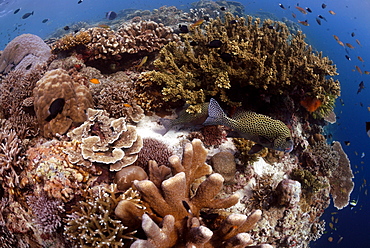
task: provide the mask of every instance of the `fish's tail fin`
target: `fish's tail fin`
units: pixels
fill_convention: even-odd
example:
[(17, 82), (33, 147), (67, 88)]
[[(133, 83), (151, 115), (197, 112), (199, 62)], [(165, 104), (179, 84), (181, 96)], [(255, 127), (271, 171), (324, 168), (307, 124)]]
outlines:
[(165, 118), (160, 118), (159, 121), (160, 124), (164, 126), (166, 131), (165, 132), (163, 135), (167, 133), (173, 126), (172, 120), (173, 122), (173, 120)]
[(215, 99), (211, 98), (210, 101), (208, 108), (208, 117), (203, 124), (204, 125), (224, 125), (225, 121), (225, 120), (227, 117), (226, 115), (218, 103)]
[(34, 13), (34, 11), (32, 11), (31, 15), (35, 14)]

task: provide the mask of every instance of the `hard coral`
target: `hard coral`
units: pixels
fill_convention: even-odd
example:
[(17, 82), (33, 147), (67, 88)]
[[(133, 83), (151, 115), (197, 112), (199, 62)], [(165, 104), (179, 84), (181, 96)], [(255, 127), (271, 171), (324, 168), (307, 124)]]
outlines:
[[(147, 241), (139, 240), (134, 243), (131, 247), (142, 247), (144, 244), (147, 247), (184, 247), (187, 245), (201, 245), (205, 247), (245, 247), (251, 243), (247, 234), (240, 234), (251, 229), (261, 216), (261, 212), (259, 209), (249, 217), (242, 215), (231, 215), (213, 232), (200, 221), (200, 211), (205, 208), (226, 208), (236, 204), (238, 200), (238, 196), (234, 195), (221, 199), (216, 196), (222, 188), (223, 178), (220, 174), (212, 174), (197, 186), (192, 185), (197, 178), (211, 173), (211, 167), (205, 163), (207, 153), (200, 140), (194, 139), (191, 144), (186, 144), (182, 161), (175, 155), (169, 158), (171, 168), (173, 176), (166, 180), (162, 181), (159, 188), (151, 180), (134, 181), (134, 185), (141, 195), (143, 202), (150, 207), (145, 211), (152, 214), (152, 218), (144, 214), (142, 217), (142, 227), (147, 236)], [(154, 222), (158, 219), (162, 219), (161, 228)]]
[(16, 69), (22, 71), (23, 74), (27, 74), (39, 65), (44, 63), (48, 60), (51, 55), (50, 49), (48, 45), (39, 37), (35, 35), (31, 34), (23, 34), (13, 39), (5, 48), (0, 57), (0, 73), (8, 73), (12, 70)]
[(166, 144), (159, 140), (154, 138), (143, 138), (143, 147), (139, 153), (138, 154), (138, 158), (135, 164), (147, 170), (148, 166), (148, 161), (150, 160), (154, 160), (160, 165), (164, 165), (168, 166), (169, 165), (168, 158), (172, 156), (174, 154), (171, 150)]
[(354, 186), (354, 182), (351, 180), (354, 176), (351, 169), (350, 162), (340, 143), (336, 141), (332, 146), (334, 151), (338, 152), (339, 156), (339, 163), (337, 169), (333, 170), (329, 178), (330, 186), (330, 192), (333, 198), (334, 205), (337, 209), (341, 209), (347, 206), (349, 202), (351, 191), (352, 193)]
[[(246, 92), (250, 89), (258, 90), (265, 94), (274, 95), (291, 95), (298, 88), (302, 89), (306, 94), (319, 99), (325, 104), (327, 95), (339, 96), (340, 92), (339, 82), (327, 77), (336, 75), (336, 68), (328, 58), (312, 52), (312, 48), (306, 44), (302, 32), (296, 35), (290, 34), (285, 24), (268, 20), (261, 23), (259, 19), (253, 20), (251, 16), (247, 19), (235, 17), (230, 14), (225, 14), (225, 19), (216, 18), (207, 25), (204, 31), (197, 27), (188, 34), (184, 34), (182, 43), (169, 42), (160, 52), (159, 57), (154, 63), (158, 70), (143, 73), (137, 84), (139, 96), (144, 104), (147, 100), (152, 105), (142, 106), (145, 108), (154, 109), (163, 105), (163, 101), (172, 102), (183, 100), (190, 105), (188, 112), (199, 112), (200, 104), (204, 102), (210, 97), (218, 96), (221, 100), (235, 107), (239, 102), (246, 97), (242, 94), (233, 94), (237, 92)], [(219, 41), (220, 47), (214, 48), (209, 44), (213, 41)], [(299, 102), (299, 96), (295, 95), (295, 99)], [(193, 42), (197, 46), (192, 46)]]
[(73, 160), (72, 154), (78, 153), (81, 154), (78, 142), (72, 142), (52, 140), (28, 149), (27, 153), (28, 157), (27, 164), (27, 181), (31, 184), (34, 182), (40, 183), (49, 197), (60, 199), (67, 202), (74, 198), (76, 195), (81, 193), (78, 189), (86, 187), (83, 185), (92, 177), (100, 174), (101, 172), (91, 165), (81, 163), (77, 158), (77, 161)]
[(73, 206), (71, 214), (67, 216), (64, 234), (68, 240), (74, 243), (78, 247), (116, 247), (114, 248), (123, 247), (126, 241), (129, 242), (133, 237), (133, 233), (127, 232), (127, 227), (122, 224), (120, 220), (117, 220), (114, 214), (114, 210), (118, 203), (121, 197), (116, 197), (114, 185), (107, 187), (100, 185), (89, 189), (87, 192), (87, 197), (85, 201), (80, 201), (77, 205)]
[(144, 112), (140, 106), (136, 104), (135, 95), (133, 84), (124, 72), (118, 72), (111, 75), (106, 80), (96, 87), (91, 90), (94, 92), (93, 97), (95, 102), (96, 108), (103, 109), (107, 111), (110, 115), (110, 116), (115, 118), (126, 117), (126, 120), (132, 122), (136, 123), (140, 121), (144, 116)]
[(87, 121), (83, 123), (80, 127), (74, 129), (67, 134), (71, 139), (81, 141), (81, 150), (83, 158), (92, 162), (110, 164), (110, 171), (118, 171), (124, 167), (133, 164), (136, 160), (138, 156), (138, 153), (143, 146), (141, 137), (137, 133), (135, 127), (130, 125), (126, 125), (125, 118), (123, 117), (117, 119), (109, 117), (108, 113), (104, 110), (97, 110), (88, 108), (87, 113)]
[[(76, 82), (72, 78), (67, 72), (61, 69), (54, 69), (56, 70), (49, 71), (38, 81), (33, 91), (35, 112), (36, 112), (37, 119), (45, 137), (51, 137), (57, 134), (65, 134), (72, 125), (80, 124), (86, 120), (85, 110), (88, 108), (93, 106), (93, 102), (91, 94), (87, 87)], [(64, 105), (58, 108), (59, 112), (52, 107), (58, 99), (64, 99)]]
[(51, 233), (55, 232), (57, 228), (61, 226), (61, 215), (64, 211), (64, 205), (61, 200), (53, 199), (46, 196), (46, 194), (41, 194), (41, 196), (32, 195), (27, 198), (27, 201), (35, 217), (34, 221), (38, 229), (42, 232), (47, 233)]

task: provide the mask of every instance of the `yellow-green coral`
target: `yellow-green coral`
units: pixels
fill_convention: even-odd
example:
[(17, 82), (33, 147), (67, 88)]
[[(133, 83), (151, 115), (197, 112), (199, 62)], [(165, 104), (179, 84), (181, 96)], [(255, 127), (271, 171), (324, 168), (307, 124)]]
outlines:
[(246, 139), (240, 138), (233, 138), (233, 142), (235, 146), (238, 150), (240, 152), (240, 156), (244, 164), (245, 163), (246, 164), (250, 162), (256, 162), (258, 159), (258, 157), (264, 157), (268, 154), (268, 150), (267, 148), (263, 148), (259, 153), (252, 154), (248, 154), (248, 153), (256, 143), (252, 141)]
[[(175, 102), (183, 100), (190, 105), (189, 112), (197, 111), (199, 104), (204, 102), (207, 98), (216, 96), (231, 106), (237, 106), (240, 100), (235, 98), (235, 91), (241, 92), (238, 97), (243, 98), (244, 93), (249, 89), (253, 88), (271, 95), (290, 94), (299, 87), (305, 94), (315, 96), (322, 101), (328, 95), (339, 96), (340, 92), (339, 82), (325, 76), (336, 76), (336, 68), (328, 58), (313, 52), (311, 47), (306, 44), (304, 40), (305, 36), (300, 32), (295, 35), (290, 33), (285, 24), (268, 20), (261, 23), (259, 19), (235, 17), (227, 13), (224, 20), (218, 18), (212, 21), (202, 30), (198, 27), (191, 29), (191, 33), (182, 35), (182, 44), (171, 42), (164, 47), (160, 52), (159, 58), (155, 61), (156, 71), (152, 71), (142, 74), (138, 81), (137, 86), (140, 97), (155, 104), (143, 107), (148, 109), (163, 105), (158, 97), (168, 102)], [(209, 42), (216, 40), (223, 42), (220, 48), (209, 47)], [(231, 57), (231, 61), (223, 60), (226, 55)]]
[(56, 42), (52, 47), (52, 51), (53, 53), (57, 53), (61, 51), (67, 51), (72, 49), (80, 45), (84, 45), (88, 44), (91, 40), (92, 38), (89, 32), (87, 31), (81, 31), (76, 34), (69, 34), (63, 37)]

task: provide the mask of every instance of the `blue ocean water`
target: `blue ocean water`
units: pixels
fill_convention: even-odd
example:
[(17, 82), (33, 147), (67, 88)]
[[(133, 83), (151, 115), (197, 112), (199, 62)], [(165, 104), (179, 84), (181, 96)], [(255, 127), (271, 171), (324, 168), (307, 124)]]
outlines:
[[(295, 22), (307, 20), (310, 26), (300, 26), (307, 37), (307, 42), (319, 51), (323, 51), (324, 56), (328, 56), (336, 64), (339, 75), (334, 78), (341, 82), (342, 94), (336, 104), (335, 111), (338, 117), (337, 123), (330, 125), (327, 129), (327, 134), (332, 135), (332, 139), (340, 141), (351, 162), (352, 168), (355, 175), (355, 187), (350, 198), (359, 202), (352, 210), (350, 206), (338, 211), (332, 206), (326, 210), (324, 217), (328, 224), (333, 216), (339, 220), (334, 224), (332, 229), (327, 225), (327, 233), (319, 240), (312, 244), (312, 247), (370, 247), (370, 201), (367, 195), (368, 187), (366, 180), (370, 182), (370, 170), (368, 166), (370, 157), (369, 138), (366, 133), (365, 122), (370, 120), (370, 114), (368, 108), (370, 104), (370, 75), (360, 74), (354, 66), (358, 66), (362, 72), (370, 70), (370, 36), (368, 24), (370, 23), (370, 0), (326, 0), (296, 1), (284, 0), (280, 1), (270, 0), (257, 0), (255, 1), (238, 1), (244, 4), (246, 14), (255, 14), (262, 11), (272, 13), (278, 18), (286, 18)], [(187, 9), (193, 1), (177, 0), (163, 0), (159, 1), (141, 0), (84, 0), (81, 4), (77, 4), (78, 0), (0, 0), (0, 50), (3, 50), (7, 43), (17, 36), (24, 33), (32, 33), (44, 38), (57, 29), (76, 21), (96, 21), (103, 20), (107, 11), (117, 11), (128, 8), (149, 9), (158, 8), (163, 5), (176, 6), (181, 9)], [(338, 36), (342, 42), (352, 44), (355, 48), (343, 47), (336, 42), (332, 35)], [(313, 12), (305, 15), (301, 13), (294, 7), (298, 4), (301, 8), (309, 7)], [(358, 85), (362, 80), (366, 88), (357, 95)], [(325, 17), (327, 21), (321, 19), (321, 26), (314, 19), (319, 15)], [(26, 19), (21, 18), (24, 14), (34, 11), (34, 15)], [(361, 56), (365, 62), (360, 61), (356, 56)], [(343, 141), (350, 141), (350, 145), (346, 146)], [(21, 8), (17, 14), (13, 14), (17, 8)], [(280, 8), (279, 3), (283, 4), (286, 9)], [(321, 8), (323, 3), (327, 5), (326, 9)], [(45, 23), (41, 23), (45, 18), (50, 19)], [(329, 10), (335, 11), (335, 15), (330, 14)], [(333, 238), (332, 242), (327, 241), (329, 237)], [(292, 17), (292, 13), (296, 13), (296, 18)], [(357, 44), (356, 39), (362, 44)], [(347, 60), (346, 55), (352, 60)]]

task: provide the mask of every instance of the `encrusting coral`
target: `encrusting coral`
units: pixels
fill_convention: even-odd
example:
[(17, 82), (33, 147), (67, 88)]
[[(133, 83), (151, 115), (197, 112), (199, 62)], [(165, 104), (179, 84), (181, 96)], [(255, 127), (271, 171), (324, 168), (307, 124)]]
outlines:
[[(183, 247), (191, 245), (194, 247), (244, 247), (252, 243), (248, 234), (244, 233), (252, 229), (255, 223), (260, 219), (262, 212), (258, 209), (248, 217), (240, 214), (231, 214), (218, 226), (212, 230), (205, 226), (200, 217), (201, 211), (205, 208), (210, 209), (227, 208), (237, 203), (240, 198), (235, 194), (225, 198), (218, 198), (217, 195), (221, 190), (223, 183), (223, 177), (216, 173), (212, 174), (211, 167), (205, 163), (207, 152), (200, 140), (194, 139), (192, 142), (185, 145), (182, 162), (178, 156), (174, 155), (169, 158), (170, 166), (173, 176), (156, 184), (150, 180), (134, 181), (134, 186), (140, 194), (143, 202), (147, 207), (145, 211), (150, 215), (145, 214), (141, 217), (142, 221), (142, 228), (147, 236), (147, 240), (136, 240), (131, 247)], [(208, 175), (206, 179), (194, 185), (195, 179)], [(141, 211), (129, 211), (133, 214), (137, 214)], [(160, 227), (156, 222), (162, 220)], [(119, 210), (125, 212), (125, 209)], [(131, 218), (136, 219), (133, 215)]]
[(114, 118), (110, 118), (108, 113), (104, 110), (90, 109), (87, 110), (87, 120), (80, 126), (67, 133), (67, 136), (74, 140), (81, 141), (81, 153), (83, 158), (92, 162), (107, 164), (110, 164), (110, 171), (118, 171), (124, 167), (132, 164), (136, 161), (139, 152), (143, 145), (142, 138), (137, 133), (135, 127), (131, 125), (127, 125), (124, 117), (116, 119)]
[(23, 34), (13, 39), (5, 48), (0, 57), (0, 73), (8, 73), (12, 70), (20, 70), (23, 74), (27, 74), (39, 65), (45, 63), (49, 59), (51, 55), (51, 51), (48, 45), (39, 37), (35, 35), (31, 34)]
[(207, 25), (204, 31), (197, 27), (182, 35), (183, 43), (170, 42), (160, 51), (159, 58), (153, 62), (157, 70), (143, 73), (136, 84), (139, 95), (140, 103), (145, 110), (156, 109), (166, 102), (176, 102), (183, 99), (189, 105), (188, 112), (198, 112), (201, 103), (206, 102), (207, 98), (216, 96), (231, 106), (237, 106), (245, 96), (242, 92), (247, 92), (251, 89), (257, 89), (262, 93), (270, 95), (293, 95), (296, 101), (302, 100), (302, 95), (316, 97), (325, 105), (327, 101), (327, 96), (337, 97), (340, 93), (339, 82), (327, 77), (336, 75), (336, 68), (328, 58), (313, 52), (311, 47), (304, 42), (304, 35), (300, 32), (296, 35), (290, 34), (285, 24), (266, 20), (262, 23), (259, 19), (253, 20), (252, 16), (247, 19), (235, 17), (230, 14), (225, 14), (225, 19), (216, 18)]
[(37, 83), (33, 91), (34, 103), (34, 107), (38, 121), (44, 136), (47, 137), (52, 137), (58, 134), (65, 134), (72, 125), (77, 125), (82, 123), (86, 120), (86, 116), (85, 112), (88, 108), (93, 106), (93, 100), (89, 89), (85, 86), (74, 81), (70, 75), (64, 69), (56, 69), (47, 72)]

